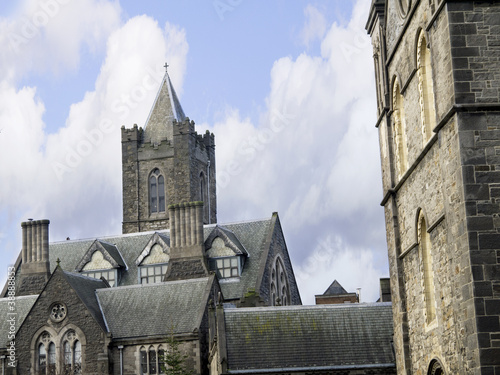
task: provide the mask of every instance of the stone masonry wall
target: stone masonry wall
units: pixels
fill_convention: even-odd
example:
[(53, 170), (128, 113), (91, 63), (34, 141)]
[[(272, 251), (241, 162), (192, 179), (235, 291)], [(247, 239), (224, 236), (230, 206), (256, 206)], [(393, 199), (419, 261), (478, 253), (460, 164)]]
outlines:
[[(381, 72), (376, 72), (378, 91), (391, 90), (394, 78), (400, 82), (404, 102), (409, 171), (400, 181), (396, 178), (394, 155), (395, 146), (391, 110), (379, 121), (379, 129), (382, 163), (385, 211), (395, 326), (395, 347), (399, 373), (426, 374), (431, 359), (438, 358), (447, 374), (488, 374), (500, 371), (494, 366), (500, 357), (498, 350), (500, 309), (495, 290), (499, 284), (498, 248), (499, 244), (497, 219), (500, 212), (496, 195), (500, 180), (497, 170), (497, 148), (500, 144), (498, 129), (499, 119), (494, 111), (498, 109), (499, 54), (500, 2), (447, 1), (435, 3), (431, 10), (427, 1), (412, 1), (415, 8), (402, 18), (397, 1), (387, 0), (385, 14), (380, 20), (387, 22), (382, 28), (376, 23), (371, 32), (375, 52), (387, 52), (387, 82), (380, 82)], [(430, 47), (436, 116), (437, 132), (427, 144), (423, 143), (416, 60), (417, 36), (422, 28)], [(425, 310), (422, 255), (417, 236), (417, 216), (420, 208), (424, 212), (432, 246), (431, 254), (437, 319), (435, 323), (427, 324)], [(384, 30), (387, 44), (383, 45), (379, 30)], [(477, 109), (483, 103), (491, 106)], [(390, 99), (385, 108), (392, 108)], [(463, 107), (472, 103), (475, 107)]]
[[(270, 289), (271, 281), (271, 271), (273, 264), (279, 254), (283, 261), (285, 270), (288, 277), (288, 282), (290, 294), (290, 305), (300, 305), (301, 301), (292, 266), (279, 220), (276, 213), (273, 213), (273, 220), (271, 223), (275, 222), (269, 247), (269, 252), (267, 257), (263, 275), (262, 275), (260, 288), (258, 292), (260, 297), (269, 305), (271, 305)], [(263, 246), (267, 246), (267, 242), (266, 244)]]
[[(82, 344), (82, 351), (83, 373), (87, 375), (100, 374), (105, 374), (109, 372), (102, 372), (102, 363), (98, 362), (98, 357), (102, 358), (108, 355), (106, 343), (107, 341), (106, 334), (97, 323), (75, 292), (66, 281), (60, 269), (56, 269), (51, 279), (17, 333), (16, 340), (18, 359), (18, 375), (30, 375), (34, 361), (34, 352), (31, 346), (35, 334), (41, 334), (45, 326), (58, 333), (70, 326), (75, 326), (83, 332), (84, 338), (80, 337)], [(49, 317), (50, 306), (55, 302), (63, 302), (67, 308), (67, 316), (62, 322), (54, 323)], [(61, 352), (61, 342), (53, 339), (57, 353)]]

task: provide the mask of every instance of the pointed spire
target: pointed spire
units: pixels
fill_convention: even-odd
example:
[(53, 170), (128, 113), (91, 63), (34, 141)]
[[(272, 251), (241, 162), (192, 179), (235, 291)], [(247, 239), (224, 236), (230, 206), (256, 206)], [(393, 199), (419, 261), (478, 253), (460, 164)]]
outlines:
[(186, 117), (182, 108), (167, 71), (168, 65), (166, 62), (165, 67), (166, 71), (158, 92), (154, 103), (145, 125), (144, 132), (144, 142), (152, 142), (157, 144), (166, 139), (172, 139), (172, 123), (174, 119), (178, 121), (184, 121)]

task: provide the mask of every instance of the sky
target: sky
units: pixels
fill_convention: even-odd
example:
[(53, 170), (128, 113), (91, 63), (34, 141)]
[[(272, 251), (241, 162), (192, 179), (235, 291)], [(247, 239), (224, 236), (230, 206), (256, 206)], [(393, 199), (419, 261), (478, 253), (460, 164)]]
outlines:
[(21, 249), (21, 222), (29, 218), (50, 220), (50, 240), (90, 238), (121, 234), (122, 206), (120, 127), (145, 124), (168, 62), (168, 71), (186, 115), (196, 123), (197, 133), (214, 132), (216, 141), (218, 217), (219, 224), (271, 217), (272, 212), (278, 212), (304, 304), (314, 304), (314, 295), (323, 293), (336, 278), (349, 293), (361, 288), (361, 302), (373, 302), (379, 297), (379, 278), (389, 276), (381, 188), (381, 173), (377, 134), (372, 47), (364, 29), (371, 0), (195, 0), (189, 1), (27, 0), (0, 3), (0, 222), (0, 280), (6, 279), (7, 267), (14, 263)]

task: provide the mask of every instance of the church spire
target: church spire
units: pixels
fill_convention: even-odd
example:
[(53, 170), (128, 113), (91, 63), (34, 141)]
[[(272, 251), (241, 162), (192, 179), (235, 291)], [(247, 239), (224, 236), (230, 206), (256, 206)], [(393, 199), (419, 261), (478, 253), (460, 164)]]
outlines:
[(186, 117), (170, 79), (167, 69), (168, 65), (166, 62), (165, 66), (166, 70), (154, 103), (145, 125), (144, 130), (144, 141), (157, 144), (166, 139), (172, 140), (173, 133), (172, 128), (173, 119), (180, 122), (184, 121)]

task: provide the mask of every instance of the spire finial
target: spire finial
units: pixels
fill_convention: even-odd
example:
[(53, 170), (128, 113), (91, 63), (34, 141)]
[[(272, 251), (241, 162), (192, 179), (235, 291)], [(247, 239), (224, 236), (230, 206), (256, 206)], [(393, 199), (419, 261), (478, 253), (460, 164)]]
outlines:
[(56, 261), (58, 268), (60, 266), (60, 262), (61, 262), (59, 258), (58, 257)]
[(164, 64), (165, 70), (167, 73), (168, 69), (169, 66), (167, 62), (165, 62), (165, 66)]

